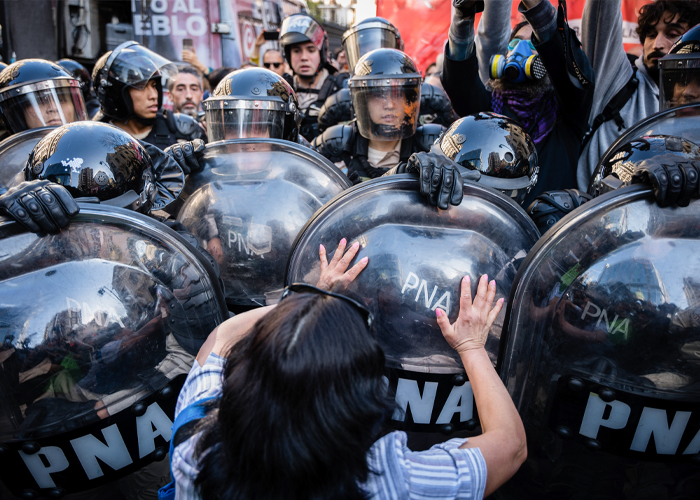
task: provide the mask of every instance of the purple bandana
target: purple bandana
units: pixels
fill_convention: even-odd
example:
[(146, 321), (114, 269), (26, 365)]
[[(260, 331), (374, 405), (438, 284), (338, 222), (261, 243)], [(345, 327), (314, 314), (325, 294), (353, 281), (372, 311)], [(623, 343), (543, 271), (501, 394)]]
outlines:
[(553, 129), (556, 123), (558, 106), (553, 90), (534, 97), (525, 97), (525, 93), (515, 90), (494, 90), (492, 97), (492, 108), (495, 113), (504, 114), (503, 110), (506, 105), (515, 114), (515, 118), (529, 133), (535, 144), (539, 144)]

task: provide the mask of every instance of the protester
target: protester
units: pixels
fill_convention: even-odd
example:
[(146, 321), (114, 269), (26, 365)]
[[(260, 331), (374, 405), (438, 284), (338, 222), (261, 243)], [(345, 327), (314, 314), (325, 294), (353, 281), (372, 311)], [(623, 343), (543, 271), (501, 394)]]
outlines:
[(264, 52), (261, 66), (274, 72), (280, 76), (285, 77), (285, 61), (283, 56), (278, 50), (274, 49), (270, 49)]
[(432, 62), (425, 71), (424, 79), (426, 80), (432, 76), (438, 73), (437, 68), (436, 62)]
[(192, 67), (185, 66), (179, 69), (177, 76), (168, 82), (168, 89), (175, 112), (184, 113), (196, 119), (200, 110), (203, 97), (203, 91), (202, 76), (200, 72)]
[[(479, 64), (474, 46), (474, 29), (475, 1), (456, 3), (445, 51), (442, 82), (456, 112), (462, 116), (483, 111), (491, 111), (508, 116), (521, 123), (534, 141), (538, 152), (540, 169), (538, 182), (528, 195), (524, 203), (528, 203), (538, 194), (547, 190), (575, 187), (575, 171), (582, 138), (586, 130), (593, 91), (593, 73), (573, 31), (567, 25), (563, 9), (558, 12), (548, 1), (526, 0), (518, 7), (527, 20), (515, 26), (510, 37), (507, 61), (513, 69), (491, 78), (487, 89), (479, 77)], [(486, 2), (481, 22), (494, 24), (499, 20), (505, 24), (510, 22), (511, 7), (509, 2)], [(526, 57), (539, 62), (530, 66), (530, 77), (524, 75), (527, 71)], [(511, 81), (512, 73), (517, 66), (517, 81)], [(501, 30), (494, 28), (494, 34), (499, 41)], [(561, 36), (556, 26), (561, 26)]]
[(318, 114), (326, 99), (341, 88), (344, 80), (344, 76), (335, 77), (336, 70), (330, 63), (329, 59), (328, 38), (325, 31), (317, 21), (307, 14), (294, 14), (283, 21), (280, 33), (280, 42), (286, 58), (294, 74), (292, 85), (297, 94), (302, 114), (301, 134), (311, 142), (318, 134)]
[(596, 75), (595, 90), (589, 120), (593, 130), (587, 137), (578, 163), (577, 182), (579, 190), (587, 190), (590, 179), (601, 157), (624, 129), (654, 113), (659, 110), (659, 79), (658, 60), (669, 52), (673, 43), (691, 27), (700, 23), (700, 1), (658, 0), (643, 6), (639, 12), (637, 33), (643, 46), (643, 53), (631, 67), (623, 46), (623, 22), (621, 10), (621, 0), (586, 0), (581, 27), (583, 48), (592, 64)]
[(348, 61), (345, 49), (341, 46), (334, 51), (334, 58), (337, 64), (338, 70), (340, 73), (344, 73), (349, 74)]
[(383, 434), (381, 423), (389, 420), (394, 409), (384, 381), (384, 355), (371, 331), (371, 313), (358, 301), (326, 290), (342, 290), (369, 264), (365, 258), (347, 270), (360, 245), (355, 243), (346, 253), (343, 239), (329, 264), (324, 247), (320, 249), (322, 274), (317, 287), (298, 285), (289, 286), (279, 304), (240, 314), (218, 327), (203, 346), (177, 401), (172, 467), (177, 499), (213, 498), (257, 498), (407, 498), (416, 492), (436, 498), (480, 498), (492, 492), (515, 473), (527, 455), (525, 436), (519, 416), (483, 347), (490, 327), (503, 305), (502, 299), (492, 308), (497, 285), (482, 275), (473, 302), (468, 277), (463, 280), (459, 319), (451, 325), (444, 311), (436, 310), (437, 319), (446, 341), (459, 353), (472, 387), (484, 433), (471, 439), (452, 439), (425, 452), (412, 452), (406, 445), (406, 434), (399, 431)]

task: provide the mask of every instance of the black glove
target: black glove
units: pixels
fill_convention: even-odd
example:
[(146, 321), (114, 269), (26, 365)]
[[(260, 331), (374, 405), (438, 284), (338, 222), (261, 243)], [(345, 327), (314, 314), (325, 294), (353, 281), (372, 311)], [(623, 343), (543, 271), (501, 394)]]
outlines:
[(69, 218), (79, 213), (79, 208), (76, 202), (64, 186), (46, 180), (36, 180), (23, 182), (7, 191), (4, 195), (0, 196), (0, 214), (8, 215), (22, 224), (33, 233), (57, 233), (63, 228), (67, 227), (69, 223)]
[(650, 158), (635, 165), (631, 180), (632, 184), (639, 183), (650, 184), (653, 189), (655, 199), (660, 207), (677, 205), (683, 207), (688, 206), (691, 199), (699, 196), (698, 190), (700, 175), (700, 162), (694, 161), (676, 162), (672, 160), (665, 161), (661, 159)]
[[(437, 205), (440, 209), (447, 210), (450, 204), (459, 206), (463, 197), (463, 187), (464, 183), (457, 164), (444, 156), (433, 153), (419, 152), (411, 155), (407, 164), (400, 164), (395, 173), (409, 173), (418, 174), (420, 182), (420, 193), (427, 197), (432, 205)], [(470, 175), (470, 180), (477, 180), (481, 177), (479, 171), (474, 171), (475, 175)]]
[(455, 8), (455, 17), (463, 19), (474, 17), (477, 12), (482, 12), (484, 8), (484, 0), (453, 0), (453, 5)]
[(203, 169), (203, 165), (197, 160), (203, 156), (205, 148), (204, 142), (200, 139), (194, 139), (194, 140), (175, 144), (165, 149), (164, 153), (176, 160), (186, 175), (199, 172)]

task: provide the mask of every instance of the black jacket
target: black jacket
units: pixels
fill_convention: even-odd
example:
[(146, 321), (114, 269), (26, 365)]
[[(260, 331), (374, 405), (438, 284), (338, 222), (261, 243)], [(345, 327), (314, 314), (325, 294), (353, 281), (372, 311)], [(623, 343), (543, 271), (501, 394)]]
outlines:
[[(546, 42), (540, 42), (533, 33), (532, 40), (552, 82), (558, 106), (557, 120), (554, 129), (536, 146), (540, 168), (538, 181), (522, 204), (527, 207), (541, 192), (577, 187), (576, 172), (582, 139), (588, 127), (588, 119), (593, 99), (594, 79), (593, 71), (573, 30), (569, 29), (561, 9), (557, 15), (557, 22)], [(492, 95), (479, 78), (476, 50), (467, 60), (457, 61), (450, 58), (446, 46), (442, 82), (456, 112), (461, 116), (484, 111), (492, 111)], [(506, 105), (503, 114), (517, 121), (518, 117)], [(525, 14), (533, 25), (530, 16), (537, 6)], [(569, 47), (566, 51), (565, 39)]]
[[(182, 113), (171, 112), (164, 110), (157, 113), (155, 122), (149, 134), (142, 141), (153, 145), (162, 150), (182, 140), (189, 141), (199, 138), (206, 142), (206, 133), (195, 119)], [(101, 114), (93, 119), (103, 122), (109, 123), (111, 119)]]

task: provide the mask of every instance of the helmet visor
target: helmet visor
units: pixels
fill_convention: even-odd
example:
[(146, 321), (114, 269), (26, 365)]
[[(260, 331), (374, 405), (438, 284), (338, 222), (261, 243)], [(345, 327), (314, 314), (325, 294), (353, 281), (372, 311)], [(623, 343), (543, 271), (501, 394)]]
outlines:
[(298, 33), (309, 40), (317, 47), (319, 51), (322, 50), (326, 34), (322, 27), (312, 17), (304, 15), (295, 15), (285, 18), (280, 29), (280, 41), (283, 46), (288, 44), (288, 39), (295, 38), (286, 36), (293, 33)]
[(115, 49), (114, 59), (110, 66), (109, 71), (110, 77), (126, 85), (139, 89), (144, 89), (150, 79), (162, 76), (168, 79), (174, 78), (178, 72), (177, 66), (168, 60), (148, 49), (138, 44), (133, 44), (119, 50)]
[(366, 27), (350, 33), (343, 41), (343, 46), (346, 52), (349, 67), (354, 69), (360, 58), (371, 51), (380, 48), (390, 48), (399, 49), (397, 42), (396, 34), (389, 30), (382, 24), (381, 27)]
[(240, 108), (238, 109), (210, 109), (206, 110), (207, 137), (209, 142), (242, 138), (267, 138), (284, 139), (285, 112), (278, 109), (250, 109)]
[(64, 86), (62, 87), (44, 88), (33, 90), (11, 97), (0, 102), (0, 110), (8, 126), (14, 134), (26, 130), (50, 126), (59, 126), (78, 121), (87, 120), (87, 115), (81, 91), (78, 86)]
[(664, 58), (660, 63), (660, 111), (674, 107), (700, 102), (700, 57), (691, 57), (693, 58), (674, 56), (667, 56), (669, 59)]
[[(415, 134), (418, 121), (421, 88), (420, 83), (414, 82), (406, 85), (405, 80), (395, 79), (386, 79), (381, 82), (389, 82), (385, 85), (374, 85), (358, 87), (351, 87), (352, 104), (356, 114), (358, 127), (361, 135), (367, 139), (385, 141), (391, 141), (410, 137)], [(376, 82), (359, 82), (371, 84)]]

